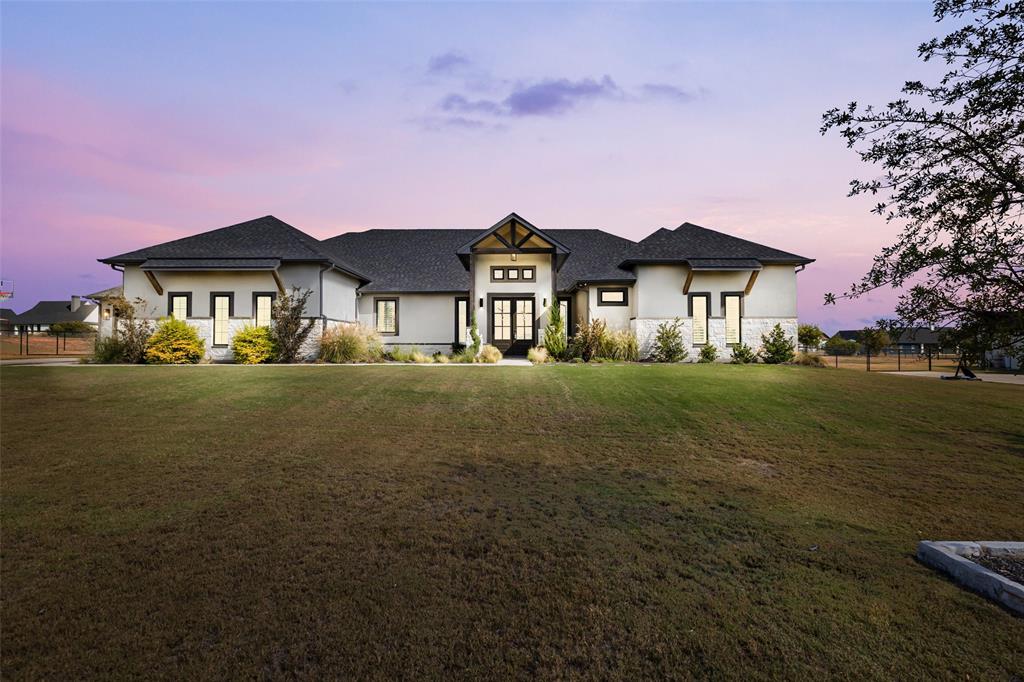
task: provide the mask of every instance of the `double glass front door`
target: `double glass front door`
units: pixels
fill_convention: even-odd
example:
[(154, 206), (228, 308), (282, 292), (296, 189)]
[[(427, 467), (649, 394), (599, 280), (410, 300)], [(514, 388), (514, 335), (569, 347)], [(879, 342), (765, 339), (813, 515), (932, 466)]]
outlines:
[(528, 349), (535, 345), (535, 306), (533, 298), (496, 297), (491, 300), (491, 343), (505, 354), (525, 354)]

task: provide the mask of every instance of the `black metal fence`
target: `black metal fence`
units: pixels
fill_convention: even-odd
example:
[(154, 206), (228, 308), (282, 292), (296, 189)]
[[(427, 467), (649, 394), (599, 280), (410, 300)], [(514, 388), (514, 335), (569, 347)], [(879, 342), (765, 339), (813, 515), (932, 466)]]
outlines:
[(16, 330), (0, 332), (0, 355), (7, 358), (21, 356), (88, 356), (93, 354), (97, 336), (95, 332), (57, 332)]
[(869, 371), (903, 372), (924, 371), (955, 371), (959, 360), (959, 355), (955, 353), (943, 353), (926, 349), (925, 352), (907, 352), (897, 347), (875, 354), (867, 352), (846, 355), (827, 353), (822, 354), (826, 363), (837, 368), (859, 369)]

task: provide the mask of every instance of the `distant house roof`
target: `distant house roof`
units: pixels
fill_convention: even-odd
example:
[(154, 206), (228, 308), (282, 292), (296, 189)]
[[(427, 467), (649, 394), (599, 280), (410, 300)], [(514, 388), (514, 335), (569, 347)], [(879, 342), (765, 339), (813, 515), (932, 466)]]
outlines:
[(16, 316), (12, 323), (19, 324), (52, 324), (60, 322), (83, 321), (97, 308), (97, 304), (83, 302), (74, 313), (70, 309), (70, 301), (40, 301), (30, 309)]
[(193, 259), (208, 266), (217, 262), (238, 266), (238, 259), (253, 259), (262, 262), (272, 259), (283, 261), (317, 262), (329, 264), (363, 281), (369, 279), (336, 254), (324, 249), (320, 241), (273, 216), (269, 215), (256, 219), (99, 260), (108, 264), (136, 264), (152, 270), (166, 265), (170, 269), (186, 269), (182, 262)]
[(109, 298), (115, 298), (123, 296), (123, 286), (118, 286), (112, 287), (100, 291), (85, 295), (84, 298), (95, 300), (101, 300)]
[[(946, 333), (953, 331), (952, 327), (937, 327), (933, 329), (926, 327), (916, 327), (903, 330), (897, 338), (893, 339), (893, 343), (900, 344), (914, 344), (937, 345), (943, 341), (942, 337)], [(838, 336), (848, 341), (858, 341), (862, 329), (855, 330), (842, 330), (835, 332), (834, 336)]]
[(663, 228), (658, 230), (639, 242), (626, 256), (623, 264), (650, 263), (673, 263), (694, 260), (756, 260), (762, 263), (809, 264), (812, 259), (776, 249), (690, 223), (685, 223), (674, 230)]
[(0, 320), (7, 321), (11, 321), (15, 318), (17, 314), (13, 310), (9, 308), (0, 308)]

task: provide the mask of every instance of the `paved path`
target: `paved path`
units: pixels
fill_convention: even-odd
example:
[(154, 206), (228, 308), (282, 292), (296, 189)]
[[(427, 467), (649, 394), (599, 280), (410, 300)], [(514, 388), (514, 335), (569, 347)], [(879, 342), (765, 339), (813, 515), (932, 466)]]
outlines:
[[(979, 378), (984, 382), (1014, 384), (1024, 386), (1024, 375), (1020, 374), (980, 373), (976, 373)], [(910, 377), (938, 379), (943, 376), (951, 376), (954, 372), (922, 371), (910, 371), (908, 372), (882, 372), (887, 374)]]

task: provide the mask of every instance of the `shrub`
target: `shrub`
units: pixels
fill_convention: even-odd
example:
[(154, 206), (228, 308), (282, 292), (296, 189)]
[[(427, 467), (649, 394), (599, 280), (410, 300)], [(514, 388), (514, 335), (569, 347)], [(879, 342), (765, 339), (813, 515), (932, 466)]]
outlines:
[(440, 352), (433, 355), (433, 362), (440, 364), (448, 364), (451, 362), (450, 358), (446, 355)]
[(760, 352), (760, 358), (767, 364), (777, 364), (791, 362), (794, 357), (794, 342), (785, 333), (780, 324), (776, 323), (772, 330), (761, 336), (762, 346)]
[(481, 339), (478, 328), (475, 311), (472, 311), (470, 318), (470, 334), (472, 343), (467, 350), (468, 350), (474, 358), (479, 354), (481, 347)]
[(547, 349), (547, 354), (554, 359), (561, 359), (566, 355), (568, 343), (566, 336), (566, 321), (562, 320), (561, 313), (561, 307), (556, 298), (549, 309), (549, 314), (548, 323), (545, 329), (543, 347)]
[(571, 352), (572, 357), (578, 357), (587, 362), (598, 355), (603, 345), (607, 344), (605, 337), (607, 333), (607, 327), (604, 320), (599, 319), (588, 322), (584, 322), (579, 325), (575, 336), (573, 340)]
[(162, 318), (156, 330), (148, 340), (145, 355), (146, 362), (153, 364), (196, 364), (202, 360), (205, 350), (205, 342), (200, 338), (196, 329), (184, 321), (173, 318)]
[(410, 361), (417, 364), (430, 364), (434, 362), (434, 358), (421, 352), (418, 348), (414, 348), (410, 353)]
[(717, 347), (711, 343), (707, 343), (701, 347), (699, 354), (698, 361), (700, 363), (712, 363), (716, 361), (718, 353)]
[(809, 324), (800, 324), (798, 327), (798, 342), (805, 349), (817, 349), (824, 335), (820, 328), (815, 325)]
[(275, 300), (272, 308), (274, 345), (277, 349), (277, 363), (295, 363), (302, 347), (318, 320), (315, 319), (304, 320), (305, 308), (312, 291), (293, 287), (289, 293), (282, 294)]
[(117, 319), (117, 337), (121, 347), (121, 357), (119, 361), (134, 364), (144, 362), (148, 341), (154, 331), (154, 325), (153, 320), (137, 317), (139, 310), (145, 302), (142, 298), (136, 298), (132, 303), (123, 297), (117, 297), (110, 302)]
[(492, 364), (499, 362), (502, 358), (502, 354), (496, 347), (489, 345), (483, 345), (479, 352), (478, 362)]
[(830, 355), (841, 355), (845, 356), (854, 354), (857, 349), (857, 342), (844, 339), (838, 335), (834, 335), (825, 342), (825, 351)]
[(47, 332), (49, 335), (66, 334), (88, 334), (96, 332), (96, 328), (94, 326), (82, 321), (69, 321), (67, 322), (58, 322), (50, 325)]
[(243, 329), (236, 333), (232, 340), (232, 349), (234, 361), (240, 364), (260, 364), (274, 361), (275, 350), (272, 332), (269, 327), (246, 325)]
[(654, 347), (650, 358), (656, 362), (672, 363), (684, 361), (688, 356), (688, 352), (684, 345), (682, 334), (680, 330), (681, 322), (677, 317), (674, 321), (661, 323), (657, 328)]
[(102, 364), (109, 364), (126, 362), (125, 357), (125, 347), (121, 340), (117, 337), (102, 338), (97, 340), (94, 348), (93, 361)]
[(599, 359), (634, 362), (639, 360), (639, 348), (638, 341), (634, 332), (630, 330), (612, 330), (604, 333), (598, 340), (598, 350), (593, 359)]
[(528, 349), (527, 358), (532, 364), (537, 365), (546, 363), (549, 359), (549, 352), (546, 347), (536, 347)]
[(414, 350), (418, 352), (418, 348), (404, 349), (399, 346), (393, 346), (387, 353), (387, 355), (392, 361), (406, 363), (412, 361), (412, 354)]
[(732, 348), (731, 364), (747, 364), (756, 363), (757, 357), (753, 350), (745, 344), (742, 343)]
[(377, 362), (383, 357), (383, 350), (379, 334), (372, 328), (362, 324), (351, 323), (337, 325), (325, 331), (321, 340), (319, 356), (324, 361), (334, 363), (359, 362)]
[(795, 364), (814, 367), (827, 367), (822, 356), (817, 354), (801, 352), (796, 355)]
[(462, 351), (451, 356), (450, 361), (454, 363), (465, 364), (472, 364), (475, 360), (475, 356), (469, 348)]

